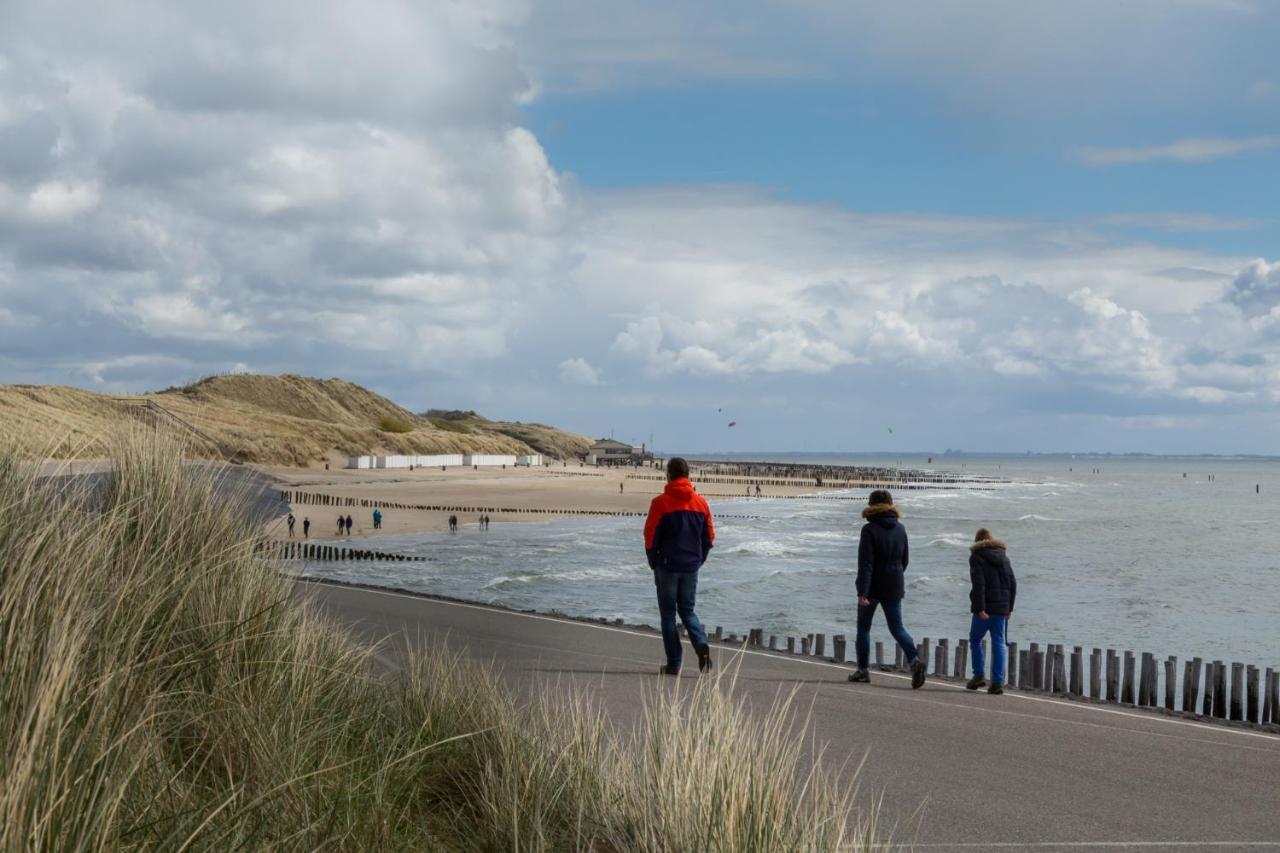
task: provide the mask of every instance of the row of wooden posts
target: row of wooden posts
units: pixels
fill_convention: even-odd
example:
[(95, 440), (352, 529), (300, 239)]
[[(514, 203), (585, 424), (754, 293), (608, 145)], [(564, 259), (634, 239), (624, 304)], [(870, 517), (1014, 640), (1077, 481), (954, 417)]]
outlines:
[[(1032, 690), (1129, 706), (1158, 708), (1192, 715), (1261, 724), (1280, 725), (1280, 670), (1195, 658), (1184, 662), (1179, 697), (1178, 692), (1178, 659), (1172, 655), (1161, 661), (1154, 654), (1096, 648), (1090, 653), (1086, 684), (1085, 648), (1075, 645), (1068, 654), (1065, 645), (1032, 643), (1024, 650), (1009, 642), (1006, 684), (1024, 690)], [(722, 626), (715, 626), (714, 641), (780, 651), (780, 639), (786, 653), (827, 658), (836, 664), (850, 661), (846, 635), (833, 635), (831, 657), (826, 654), (826, 635), (819, 633), (798, 637), (765, 636), (763, 629), (752, 629), (742, 636), (732, 633), (725, 637)], [(953, 664), (950, 641), (942, 638), (934, 644), (925, 637), (916, 652), (928, 665), (932, 648), (932, 676), (960, 680), (967, 678), (969, 643), (965, 638), (956, 643)], [(905, 670), (903, 650), (894, 644), (895, 659), (891, 667), (886, 661), (883, 641), (874, 643), (874, 666), (884, 671)]]
[[(645, 517), (647, 512), (614, 510), (480, 506), (412, 504), (283, 489), (280, 493), (280, 500), (296, 505), (314, 505), (340, 507), (355, 507), (461, 513), (541, 514), (559, 516), (573, 516)], [(719, 514), (720, 518), (743, 520), (760, 520), (761, 516), (738, 514)]]
[[(943, 484), (962, 484), (974, 491), (995, 491), (994, 487), (980, 484), (990, 482), (962, 479), (941, 479), (922, 482), (893, 481), (843, 480), (824, 480), (821, 486), (825, 488), (861, 488), (907, 490), (928, 490), (941, 488)], [(764, 478), (753, 478), (745, 475), (732, 477), (695, 475), (690, 478), (693, 483), (745, 485), (767, 485), (783, 487), (807, 487), (814, 482), (814, 478), (778, 479)], [(651, 475), (629, 474), (629, 479), (662, 481), (666, 479), (663, 475)]]
[(428, 562), (433, 558), (416, 556), (308, 542), (280, 541), (273, 541), (262, 542), (258, 549), (277, 559), (301, 559), (335, 561)]

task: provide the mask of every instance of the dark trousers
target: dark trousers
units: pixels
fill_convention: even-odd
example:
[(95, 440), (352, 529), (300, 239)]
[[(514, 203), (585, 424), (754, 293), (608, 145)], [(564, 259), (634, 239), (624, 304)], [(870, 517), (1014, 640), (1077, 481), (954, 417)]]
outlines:
[(707, 644), (706, 634), (694, 610), (697, 585), (697, 572), (671, 572), (656, 570), (654, 574), (667, 667), (680, 668), (682, 661), (682, 646), (676, 624), (677, 615), (684, 625), (691, 643), (696, 646)]
[(867, 669), (870, 649), (870, 630), (877, 606), (883, 608), (886, 622), (891, 634), (902, 649), (908, 664), (913, 664), (917, 656), (917, 650), (913, 639), (903, 625), (901, 615), (901, 600), (891, 601), (881, 601), (872, 599), (869, 605), (859, 605), (857, 615), (856, 652), (859, 669)]

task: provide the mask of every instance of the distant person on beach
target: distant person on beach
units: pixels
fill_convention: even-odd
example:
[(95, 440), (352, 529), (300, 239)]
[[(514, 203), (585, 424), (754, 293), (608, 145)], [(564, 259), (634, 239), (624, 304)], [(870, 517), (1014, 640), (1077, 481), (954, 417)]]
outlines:
[(620, 482), (619, 485), (619, 489), (621, 495), (624, 491), (624, 482)]
[(458, 527), (458, 521), (456, 515), (450, 515), (448, 519), (448, 526), (450, 532), (456, 532)]
[(308, 517), (304, 517), (303, 522), (303, 526), (304, 538), (309, 538), (309, 532), (311, 524)]
[(375, 508), (372, 514), (374, 530), (381, 529), (382, 515), (380, 509)]
[(349, 537), (353, 524), (353, 518), (349, 514), (345, 517), (345, 521), (344, 521), (346, 533)]
[(982, 647), (983, 638), (989, 633), (991, 638), (992, 659), (991, 680), (988, 693), (998, 695), (1003, 693), (1007, 656), (1007, 625), (1014, 608), (1017, 586), (1005, 543), (993, 537), (989, 530), (980, 527), (970, 548), (969, 564), (972, 584), (970, 594), (972, 616), (969, 642), (972, 658), (973, 677), (965, 684), (968, 690), (976, 690), (987, 685), (984, 655)]
[(290, 513), (287, 518), (288, 534), (290, 538), (294, 538), (294, 531), (295, 523), (296, 519), (292, 513)]
[(882, 608), (891, 634), (901, 647), (912, 674), (912, 688), (918, 690), (926, 681), (926, 663), (918, 658), (915, 642), (902, 624), (901, 603), (905, 593), (904, 574), (909, 562), (909, 546), (907, 532), (899, 520), (901, 515), (887, 490), (875, 490), (870, 494), (868, 504), (861, 513), (865, 521), (860, 534), (856, 588), (858, 599), (856, 644), (857, 670), (848, 677), (851, 682), (870, 682), (868, 668), (871, 626), (877, 607)]
[(666, 661), (659, 671), (663, 675), (678, 676), (681, 671), (683, 650), (676, 624), (677, 614), (684, 626), (697, 656), (700, 671), (709, 672), (713, 666), (705, 631), (694, 610), (695, 606), (698, 571), (705, 561), (714, 543), (714, 522), (707, 503), (696, 491), (689, 479), (689, 466), (683, 458), (674, 457), (667, 463), (667, 484), (662, 494), (652, 499), (644, 530), (646, 557), (654, 575)]
[(755, 492), (757, 498), (761, 497), (762, 492), (761, 487), (758, 482), (755, 487)]
[(343, 531), (344, 533), (345, 520), (343, 516), (339, 514), (337, 521), (337, 535), (342, 535)]

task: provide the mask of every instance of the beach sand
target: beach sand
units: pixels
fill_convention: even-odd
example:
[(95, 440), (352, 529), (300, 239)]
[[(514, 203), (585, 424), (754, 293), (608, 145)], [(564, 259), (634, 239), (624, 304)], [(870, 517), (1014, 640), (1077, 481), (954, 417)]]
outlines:
[[(492, 469), (451, 468), (443, 471), (438, 468), (375, 470), (277, 468), (258, 466), (259, 470), (279, 483), (281, 489), (410, 505), (498, 506), (547, 511), (537, 514), (491, 512), (491, 524), (540, 522), (563, 517), (555, 511), (582, 510), (646, 512), (650, 501), (664, 486), (660, 471), (646, 468), (606, 469), (571, 467)], [(383, 529), (373, 530), (372, 507), (341, 507), (299, 503), (289, 506), (297, 519), (296, 536), (301, 539), (303, 518), (310, 518), (312, 540), (335, 540), (338, 514), (353, 516), (352, 535), (373, 536), (447, 530), (448, 512), (383, 508)], [(739, 486), (715, 482), (698, 488), (706, 497), (746, 497), (746, 480)], [(797, 481), (795, 486), (767, 486), (762, 490), (765, 497), (817, 493), (812, 483)], [(462, 528), (476, 528), (479, 513), (457, 513)], [(269, 535), (287, 537), (287, 530), (282, 520), (271, 525)]]

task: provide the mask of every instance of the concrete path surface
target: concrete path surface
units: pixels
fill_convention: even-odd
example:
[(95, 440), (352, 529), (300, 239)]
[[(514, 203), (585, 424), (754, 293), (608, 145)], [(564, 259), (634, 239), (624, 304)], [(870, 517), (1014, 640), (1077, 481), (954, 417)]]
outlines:
[[(887, 822), (914, 828), (914, 850), (1280, 850), (1280, 735), (1015, 692), (997, 697), (936, 681), (915, 692), (904, 675), (874, 673), (870, 686), (847, 683), (847, 666), (763, 651), (744, 651), (713, 645), (718, 666), (739, 664), (738, 688), (744, 701), (766, 705), (781, 691), (799, 687), (799, 706), (812, 709), (814, 731), (836, 761), (865, 762), (859, 784), (864, 796), (883, 793)], [(643, 686), (654, 681), (662, 655), (661, 639), (654, 633), (441, 601), (393, 592), (307, 583), (300, 586), (334, 617), (367, 638), (397, 642), (445, 642), (476, 657), (494, 660), (515, 685), (569, 681), (593, 692), (615, 720), (634, 718)], [(698, 678), (689, 651), (684, 678)]]

